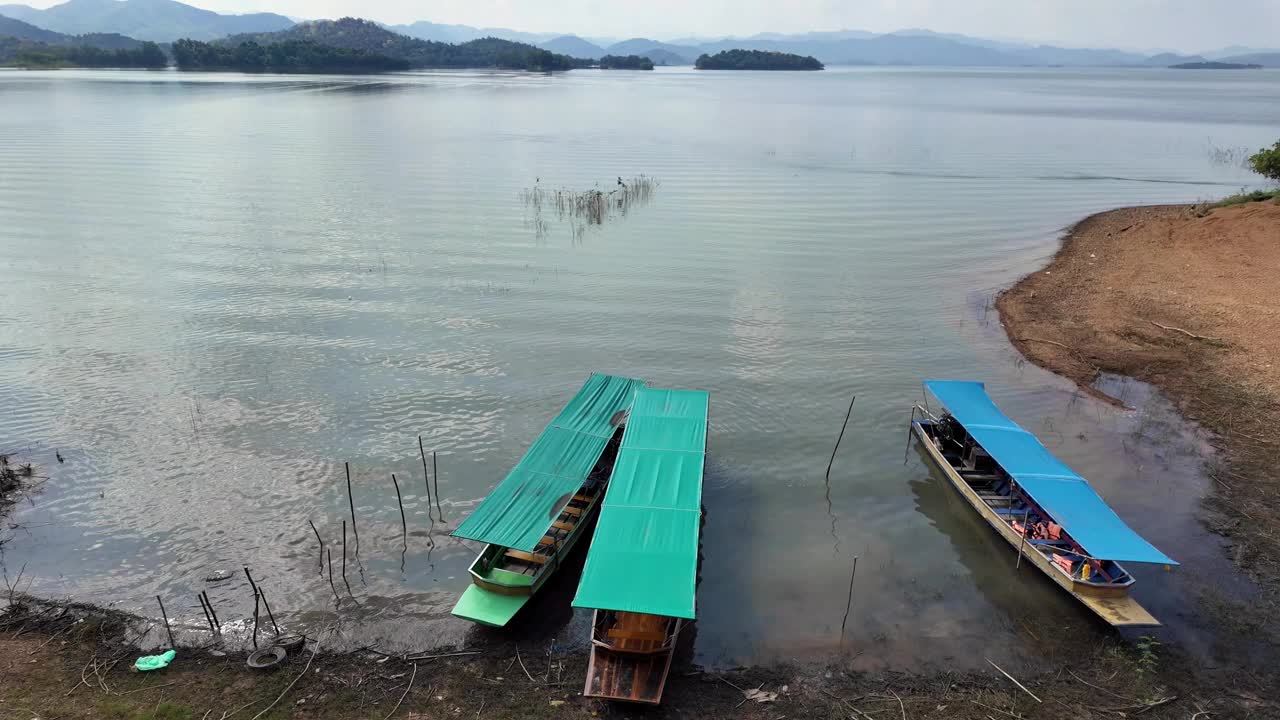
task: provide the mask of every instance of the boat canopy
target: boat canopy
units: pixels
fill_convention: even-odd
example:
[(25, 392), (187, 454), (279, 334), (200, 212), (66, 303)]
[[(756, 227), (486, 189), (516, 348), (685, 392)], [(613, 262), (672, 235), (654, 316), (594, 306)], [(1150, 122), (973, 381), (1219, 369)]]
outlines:
[(709, 396), (707, 392), (644, 388), (637, 392), (573, 605), (578, 607), (642, 613), (689, 619), (695, 618), (695, 595)]
[(573, 398), (534, 442), (521, 460), (454, 532), (455, 536), (515, 549), (532, 552), (593, 469), (615, 432), (619, 413), (630, 408), (636, 391), (644, 385), (642, 380), (594, 373)]
[(1006, 417), (992, 401), (981, 382), (931, 380), (924, 383), (925, 387), (945, 405), (952, 415), (999, 465), (1016, 481), (1017, 485), (1040, 505), (1095, 559), (1177, 565), (1174, 561), (1153, 546), (1124, 523), (1096, 492), (1085, 479), (1056, 458), (1037, 438)]

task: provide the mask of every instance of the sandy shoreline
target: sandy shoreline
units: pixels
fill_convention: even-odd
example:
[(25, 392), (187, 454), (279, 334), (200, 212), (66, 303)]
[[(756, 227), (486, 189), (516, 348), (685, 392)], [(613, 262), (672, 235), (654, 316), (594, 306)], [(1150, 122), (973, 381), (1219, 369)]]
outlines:
[[(1273, 653), (1280, 642), (1280, 467), (1273, 458), (1280, 434), (1280, 264), (1280, 203), (1268, 201), (1215, 209), (1198, 206), (1158, 206), (1119, 209), (1091, 216), (1072, 228), (1052, 262), (999, 295), (996, 308), (1011, 341), (1029, 359), (1101, 396), (1091, 385), (1101, 372), (1131, 376), (1154, 385), (1175, 402), (1184, 416), (1215, 434), (1219, 455), (1205, 470), (1214, 481), (1213, 494), (1204, 501), (1204, 523), (1231, 542), (1232, 559), (1259, 585), (1258, 596), (1247, 603), (1205, 604), (1202, 611), (1224, 622), (1223, 646), (1255, 640)], [(1257, 671), (1247, 660), (1240, 660), (1243, 672)]]

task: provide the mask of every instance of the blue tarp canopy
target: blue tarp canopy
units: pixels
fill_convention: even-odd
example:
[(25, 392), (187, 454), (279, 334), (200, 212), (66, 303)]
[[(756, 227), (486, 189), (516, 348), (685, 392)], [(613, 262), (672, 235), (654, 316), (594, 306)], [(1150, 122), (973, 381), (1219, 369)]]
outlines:
[(1041, 506), (1095, 559), (1177, 565), (1174, 561), (1153, 546), (1124, 523), (1096, 492), (1085, 479), (1056, 458), (1037, 438), (1006, 417), (992, 401), (981, 382), (932, 380), (924, 383), (925, 387), (946, 406), (952, 415), (999, 465), (1015, 480), (1019, 487)]

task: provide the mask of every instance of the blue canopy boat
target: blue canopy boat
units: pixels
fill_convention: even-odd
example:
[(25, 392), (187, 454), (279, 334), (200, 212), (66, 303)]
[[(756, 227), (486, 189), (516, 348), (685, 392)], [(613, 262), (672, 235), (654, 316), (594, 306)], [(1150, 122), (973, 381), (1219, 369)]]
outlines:
[(1005, 416), (987, 395), (984, 385), (976, 381), (925, 381), (924, 386), (948, 411), (938, 418), (922, 407), (913, 412), (912, 429), (930, 457), (964, 499), (1026, 559), (1104, 620), (1116, 627), (1159, 626), (1159, 622), (1128, 594), (1136, 581), (1119, 562), (1178, 565), (1127, 526), (1083, 478), (1060, 461), (1034, 436)]

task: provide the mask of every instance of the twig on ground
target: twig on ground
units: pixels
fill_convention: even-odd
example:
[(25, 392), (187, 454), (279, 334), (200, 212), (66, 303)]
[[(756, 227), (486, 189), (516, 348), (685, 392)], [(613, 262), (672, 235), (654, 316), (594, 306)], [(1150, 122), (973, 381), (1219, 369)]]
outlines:
[(1155, 708), (1177, 700), (1178, 696), (1174, 695), (1146, 703), (1141, 703), (1128, 706), (1105, 708), (1094, 708), (1101, 711), (1123, 715), (1129, 713), (1136, 715), (1141, 714)]
[(1019, 681), (988, 658), (983, 658), (990, 664), (1015, 684), (1018, 688), (1022, 690), (1031, 697), (1036, 700), (1037, 703), (1042, 703), (1044, 702), (1028, 689)]
[(890, 689), (890, 691), (894, 696), (900, 706), (901, 711), (903, 720), (907, 720), (907, 716), (905, 710), (905, 706), (902, 700), (894, 690)]
[(136, 689), (123, 692), (115, 693), (117, 695), (121, 696), (154, 689), (175, 685), (176, 681)]
[(518, 642), (515, 646), (516, 658), (531, 683), (536, 683), (536, 682), (525, 666), (520, 656), (518, 645)]
[(1223, 342), (1220, 339), (1211, 337), (1198, 335), (1177, 327), (1168, 326), (1149, 320), (1148, 322), (1157, 327), (1167, 331), (1172, 331), (1180, 333), (1194, 339), (1217, 343)]
[(464, 652), (459, 652), (431, 655), (426, 655), (404, 658), (408, 661), (418, 661), (454, 657), (476, 655), (481, 654), (480, 651), (462, 651)]
[(1020, 715), (991, 706), (987, 705), (976, 700), (971, 699), (970, 702), (974, 703), (974, 704), (989, 710), (995, 711), (1013, 718), (1016, 720), (1022, 720), (1022, 716)]
[(1119, 694), (1107, 689), (1086, 681), (1068, 668), (1067, 672), (1074, 678), (1085, 685), (1104, 692), (1117, 698), (1131, 702), (1133, 702), (1132, 698)]
[(403, 694), (389, 713), (385, 716), (384, 720), (389, 720), (399, 708), (405, 698), (412, 688), (418, 666), (414, 662), (409, 682)]

